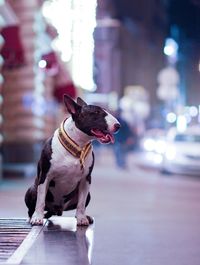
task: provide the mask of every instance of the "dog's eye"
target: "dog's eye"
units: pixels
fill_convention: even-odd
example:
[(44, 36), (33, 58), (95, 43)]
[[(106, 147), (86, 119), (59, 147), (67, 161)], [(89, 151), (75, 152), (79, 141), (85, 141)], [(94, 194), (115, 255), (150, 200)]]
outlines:
[(97, 115), (99, 115), (103, 112), (100, 110), (96, 110), (93, 112)]

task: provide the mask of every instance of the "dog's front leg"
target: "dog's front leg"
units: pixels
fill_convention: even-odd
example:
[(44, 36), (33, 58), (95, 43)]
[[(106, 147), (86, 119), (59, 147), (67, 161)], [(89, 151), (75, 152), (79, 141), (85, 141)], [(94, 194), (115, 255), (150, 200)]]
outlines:
[(34, 225), (42, 225), (43, 223), (44, 211), (45, 205), (46, 191), (47, 193), (48, 180), (46, 179), (44, 183), (38, 185), (37, 190), (37, 198), (35, 211), (30, 221), (31, 224)]
[(88, 195), (90, 186), (89, 182), (85, 179), (82, 179), (79, 185), (78, 198), (78, 202), (76, 211), (77, 225), (80, 226), (88, 226), (90, 223), (90, 217), (89, 217), (85, 215), (86, 203), (86, 199)]

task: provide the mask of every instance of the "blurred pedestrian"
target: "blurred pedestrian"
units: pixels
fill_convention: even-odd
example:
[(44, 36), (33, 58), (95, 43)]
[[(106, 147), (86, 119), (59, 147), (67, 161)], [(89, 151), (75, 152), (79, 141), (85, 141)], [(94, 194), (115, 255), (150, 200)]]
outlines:
[(128, 123), (122, 116), (120, 111), (119, 110), (117, 117), (117, 118), (121, 125), (121, 127), (119, 131), (115, 136), (114, 152), (115, 156), (116, 164), (119, 168), (123, 169), (127, 169), (127, 156), (130, 151), (134, 150), (134, 149), (136, 145), (136, 135), (131, 129), (131, 128)]

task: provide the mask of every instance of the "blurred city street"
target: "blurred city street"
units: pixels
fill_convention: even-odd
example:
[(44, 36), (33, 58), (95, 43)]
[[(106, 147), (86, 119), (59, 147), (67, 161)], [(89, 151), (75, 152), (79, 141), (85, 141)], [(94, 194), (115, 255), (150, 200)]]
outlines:
[[(107, 149), (97, 150), (95, 168), (92, 181), (92, 199), (88, 208), (87, 212), (95, 218), (94, 239), (94, 246), (92, 256), (92, 265), (99, 265), (105, 264), (114, 265), (122, 264), (131, 265), (141, 264), (148, 265), (155, 265), (160, 264), (165, 265), (199, 265), (200, 263), (200, 192), (200, 179), (188, 176), (162, 175), (157, 170), (144, 169), (138, 167), (134, 162), (137, 154), (131, 154), (128, 159), (128, 170), (123, 170), (116, 168), (111, 150)], [(26, 209), (23, 199), (25, 191), (34, 179), (27, 179), (4, 179), (0, 184), (0, 213), (1, 217), (26, 217)], [(74, 212), (69, 212), (64, 216), (73, 216)]]
[[(9, 261), (10, 257), (15, 264), (43, 265), (50, 264), (89, 265), (92, 251), (92, 265), (200, 265), (200, 70), (200, 0), (143, 0), (139, 1), (127, 0), (67, 0), (0, 0), (0, 265)], [(88, 185), (93, 164), (92, 143), (94, 139), (95, 165), (92, 175), (91, 200), (86, 213), (94, 218), (94, 224), (84, 230), (83, 225), (93, 220), (83, 214), (89, 198)], [(31, 224), (26, 223), (27, 211), (23, 196), (33, 183), (37, 171), (40, 196), (35, 207), (36, 189), (27, 191), (26, 201), (31, 219)], [(19, 262), (15, 261), (16, 251), (22, 249), (26, 240), (34, 245)], [(42, 218), (45, 197), (46, 217), (56, 213), (59, 217), (53, 217), (49, 221)], [(77, 207), (77, 221), (73, 211), (65, 213), (60, 218), (63, 209), (73, 209)], [(39, 230), (35, 242), (30, 233)], [(43, 223), (43, 226), (30, 226)], [(73, 256), (75, 263), (69, 261)]]

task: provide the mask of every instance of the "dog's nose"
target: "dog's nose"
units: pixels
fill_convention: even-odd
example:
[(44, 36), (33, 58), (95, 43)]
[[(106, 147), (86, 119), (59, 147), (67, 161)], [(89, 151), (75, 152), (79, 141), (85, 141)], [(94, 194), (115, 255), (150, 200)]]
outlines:
[(120, 128), (122, 126), (118, 123), (115, 123), (114, 125), (114, 129), (116, 133)]

